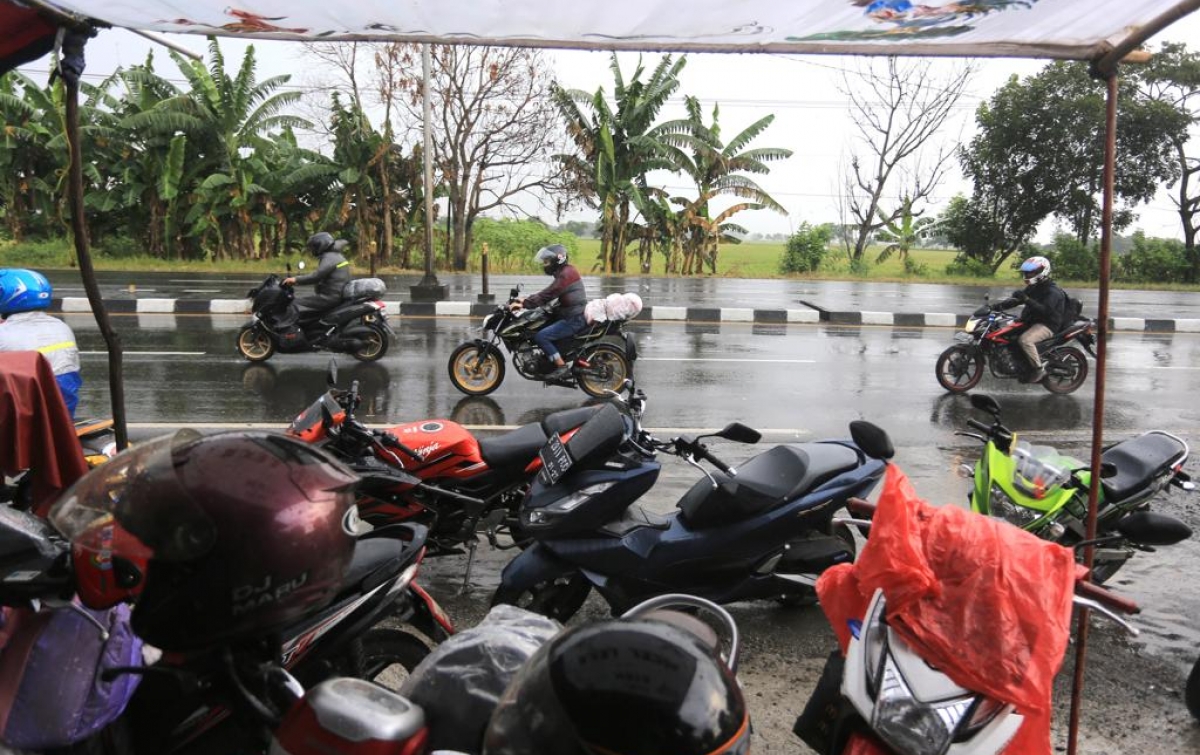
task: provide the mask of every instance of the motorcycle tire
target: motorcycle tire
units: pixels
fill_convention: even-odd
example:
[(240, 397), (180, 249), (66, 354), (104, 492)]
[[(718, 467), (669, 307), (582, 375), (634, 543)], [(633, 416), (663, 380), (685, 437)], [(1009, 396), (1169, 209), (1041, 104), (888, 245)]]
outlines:
[(623, 349), (619, 349), (607, 344), (601, 344), (582, 356), (591, 366), (576, 368), (575, 373), (579, 387), (590, 396), (600, 398), (606, 397), (613, 392), (619, 392), (632, 371), (630, 363), (627, 359)]
[(1188, 678), (1185, 689), (1185, 701), (1188, 709), (1194, 718), (1200, 721), (1200, 659), (1198, 659), (1193, 668)]
[(947, 391), (957, 394), (965, 393), (978, 385), (984, 375), (984, 365), (982, 356), (963, 345), (954, 345), (944, 350), (937, 360), (935, 370), (938, 382)]
[(385, 356), (390, 344), (390, 337), (380, 326), (370, 325), (365, 337), (357, 334), (353, 337), (364, 340), (364, 345), (352, 353), (353, 358), (362, 362), (372, 362), (377, 361)]
[(236, 343), (238, 352), (242, 357), (251, 362), (262, 362), (267, 360), (275, 353), (276, 345), (273, 339), (257, 324), (249, 324), (240, 329)]
[(335, 673), (375, 682), (393, 691), (398, 691), (405, 679), (430, 652), (429, 647), (416, 636), (397, 629), (376, 627), (367, 631), (357, 642), (361, 649), (356, 652), (352, 647), (337, 659)]
[(578, 572), (573, 572), (551, 581), (541, 582), (526, 590), (505, 589), (502, 585), (493, 596), (491, 606), (503, 604), (513, 605), (556, 620), (564, 624), (582, 607), (590, 593), (592, 585), (584, 575)]
[(1047, 374), (1041, 383), (1047, 391), (1057, 394), (1069, 394), (1081, 387), (1088, 376), (1089, 366), (1085, 355), (1077, 348), (1069, 346), (1057, 349), (1048, 354), (1045, 366)]
[(452, 353), (448, 361), (448, 370), (451, 382), (460, 392), (472, 396), (482, 396), (492, 393), (501, 385), (505, 374), (505, 362), (499, 352), (493, 349), (486, 349), (486, 353), (480, 354), (482, 347), (472, 341), (460, 345)]

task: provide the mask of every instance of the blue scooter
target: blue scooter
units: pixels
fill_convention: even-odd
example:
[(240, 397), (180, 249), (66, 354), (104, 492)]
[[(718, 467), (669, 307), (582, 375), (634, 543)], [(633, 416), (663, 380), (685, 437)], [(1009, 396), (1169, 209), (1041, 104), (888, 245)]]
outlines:
[[(833, 565), (852, 561), (857, 549), (850, 524), (833, 518), (851, 497), (865, 497), (879, 482), (894, 451), (885, 431), (863, 420), (850, 423), (851, 439), (778, 445), (732, 468), (715, 456), (703, 441), (710, 437), (755, 444), (762, 435), (737, 421), (714, 434), (658, 440), (640, 427), (647, 397), (630, 385), (624, 414), (612, 402), (586, 422), (566, 444), (554, 438), (540, 452), (543, 468), (520, 507), (520, 527), (532, 544), (505, 568), (491, 604), (511, 603), (565, 622), (581, 607), (593, 587), (605, 598), (615, 615), (653, 595), (687, 592), (721, 604), (750, 599), (772, 599), (799, 606), (815, 601), (814, 582), (821, 572)], [(678, 456), (705, 473), (666, 517), (648, 511), (635, 502), (653, 486), (660, 472), (659, 452)], [(699, 461), (706, 460), (718, 471), (710, 473)]]

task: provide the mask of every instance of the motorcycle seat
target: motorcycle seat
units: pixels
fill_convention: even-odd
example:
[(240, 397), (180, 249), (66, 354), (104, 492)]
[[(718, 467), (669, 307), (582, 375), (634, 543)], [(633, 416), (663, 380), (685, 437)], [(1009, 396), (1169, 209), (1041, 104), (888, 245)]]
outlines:
[(405, 543), (395, 539), (381, 537), (369, 539), (361, 539), (356, 542), (352, 560), (343, 578), (340, 592), (363, 591), (371, 589), (381, 582), (402, 570), (410, 559), (406, 555)]
[(646, 510), (639, 504), (635, 504), (625, 509), (620, 519), (616, 520), (605, 525), (600, 529), (601, 533), (620, 538), (639, 528), (647, 528), (663, 530), (668, 529), (670, 525), (670, 519)]
[(555, 412), (544, 418), (541, 422), (541, 426), (547, 437), (553, 434), (561, 434), (580, 426), (594, 415), (601, 409), (600, 404)]
[(856, 468), (859, 464), (858, 452), (837, 443), (810, 443), (777, 446), (748, 460), (737, 468), (737, 476), (714, 475), (720, 484), (715, 490), (707, 479), (699, 480), (680, 501), (678, 505), (688, 525), (697, 528), (728, 524), (763, 513), (802, 496), (841, 473)]
[(499, 470), (522, 469), (526, 466), (537, 456), (538, 452), (546, 443), (548, 438), (540, 423), (531, 423), (498, 436), (478, 439), (478, 444), (481, 457), (491, 468)]
[(1132, 439), (1120, 442), (1103, 452), (1101, 461), (1112, 463), (1117, 470), (1116, 474), (1101, 481), (1106, 503), (1118, 503), (1145, 489), (1154, 478), (1164, 473), (1186, 453), (1186, 447), (1180, 440), (1166, 433), (1151, 431)]

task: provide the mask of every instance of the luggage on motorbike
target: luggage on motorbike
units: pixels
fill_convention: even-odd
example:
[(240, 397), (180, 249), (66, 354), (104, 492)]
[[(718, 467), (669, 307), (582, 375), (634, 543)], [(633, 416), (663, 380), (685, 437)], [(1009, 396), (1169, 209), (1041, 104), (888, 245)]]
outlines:
[(129, 627), (129, 607), (124, 605), (101, 611), (92, 611), (76, 605), (36, 611), (6, 607), (0, 615), (0, 741), (10, 747), (36, 750), (71, 745), (92, 735), (121, 715), (142, 677), (135, 674), (122, 674), (107, 682), (101, 677), (105, 670), (142, 665), (142, 643)]
[(278, 347), (281, 352), (290, 352), (303, 351), (309, 349), (309, 342), (303, 330), (297, 324), (293, 324), (281, 328), (277, 331), (278, 339)]
[(643, 310), (643, 304), (639, 295), (635, 293), (613, 293), (604, 298), (590, 300), (585, 306), (585, 318), (588, 323), (614, 321), (626, 321), (634, 318)]
[(551, 619), (511, 605), (496, 605), (476, 627), (456, 634), (435, 648), (413, 671), (398, 690), (399, 694), (422, 708), (425, 712), (430, 731), (430, 751), (449, 750), (471, 753), (480, 751), (486, 727), (500, 697), (514, 676), (543, 644), (558, 634), (562, 625)]
[(364, 278), (362, 279), (354, 279), (347, 283), (343, 289), (343, 299), (348, 300), (360, 298), (378, 298), (384, 296), (387, 290), (386, 285), (383, 280), (376, 278)]

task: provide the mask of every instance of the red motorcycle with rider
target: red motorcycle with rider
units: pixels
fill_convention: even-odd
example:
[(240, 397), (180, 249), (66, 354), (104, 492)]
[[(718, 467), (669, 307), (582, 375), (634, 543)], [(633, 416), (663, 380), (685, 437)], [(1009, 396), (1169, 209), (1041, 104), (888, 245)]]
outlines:
[[(1051, 393), (1066, 394), (1076, 391), (1086, 380), (1089, 368), (1084, 352), (1095, 358), (1094, 321), (1081, 315), (1081, 302), (1067, 295), (1050, 277), (1050, 262), (1045, 257), (1035, 256), (1024, 261), (1020, 267), (1026, 288), (1014, 291), (1012, 296), (995, 304), (987, 301), (968, 318), (961, 332), (955, 334), (956, 343), (945, 350), (938, 358), (935, 369), (938, 382), (951, 393), (965, 393), (979, 384), (987, 366), (995, 378), (1015, 379), (1023, 383), (1039, 383)], [(1025, 305), (1018, 316), (1006, 310)]]

